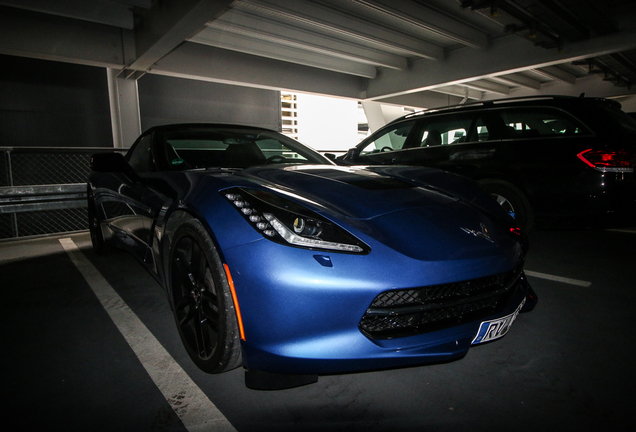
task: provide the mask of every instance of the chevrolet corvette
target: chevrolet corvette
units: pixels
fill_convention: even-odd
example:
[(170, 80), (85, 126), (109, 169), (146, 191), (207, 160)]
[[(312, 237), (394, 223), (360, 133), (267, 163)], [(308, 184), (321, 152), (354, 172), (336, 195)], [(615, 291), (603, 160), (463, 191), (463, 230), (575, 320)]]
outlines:
[(153, 127), (140, 136), (125, 156), (117, 152), (93, 154), (88, 185), (89, 227), (94, 250), (101, 253), (115, 246), (131, 252), (165, 289), (183, 345), (194, 363), (205, 372), (219, 373), (243, 366), (246, 370), (246, 385), (253, 388), (283, 388), (315, 381), (318, 375), (418, 365), (462, 358), (472, 346), (504, 337), (519, 313), (533, 309), (537, 299), (522, 270), (528, 246), (525, 234), (505, 211), (473, 182), (458, 175), (430, 168), (399, 166), (337, 166), (321, 154), (277, 132), (255, 127), (212, 124), (182, 124)]

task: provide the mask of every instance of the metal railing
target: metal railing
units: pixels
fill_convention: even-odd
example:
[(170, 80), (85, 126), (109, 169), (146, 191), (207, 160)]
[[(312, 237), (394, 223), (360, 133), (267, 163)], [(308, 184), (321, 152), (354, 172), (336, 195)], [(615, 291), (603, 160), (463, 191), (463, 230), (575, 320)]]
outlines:
[(116, 151), (121, 149), (96, 148), (0, 147), (0, 241), (10, 239), (84, 230), (88, 229), (86, 199), (86, 181), (90, 170), (89, 165), (90, 155), (97, 152)]
[[(86, 183), (90, 171), (89, 164), (92, 153), (128, 150), (101, 147), (97, 148), (4, 147), (0, 147), (0, 241), (11, 239), (86, 230), (88, 226), (87, 220)], [(344, 152), (335, 151), (330, 153), (340, 154)]]

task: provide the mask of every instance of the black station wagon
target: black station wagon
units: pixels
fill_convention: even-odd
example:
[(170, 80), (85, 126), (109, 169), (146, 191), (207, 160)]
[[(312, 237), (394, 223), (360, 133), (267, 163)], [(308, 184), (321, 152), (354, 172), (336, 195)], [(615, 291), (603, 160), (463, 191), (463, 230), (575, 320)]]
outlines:
[(620, 104), (610, 100), (582, 97), (548, 96), (483, 102), (414, 113), (393, 121), (367, 138), (335, 161), (344, 165), (365, 165), (392, 164), (434, 167), (462, 175), (476, 181), (513, 216), (521, 227), (542, 226), (605, 226), (636, 222), (636, 182), (634, 176), (636, 161), (636, 121), (621, 110)]

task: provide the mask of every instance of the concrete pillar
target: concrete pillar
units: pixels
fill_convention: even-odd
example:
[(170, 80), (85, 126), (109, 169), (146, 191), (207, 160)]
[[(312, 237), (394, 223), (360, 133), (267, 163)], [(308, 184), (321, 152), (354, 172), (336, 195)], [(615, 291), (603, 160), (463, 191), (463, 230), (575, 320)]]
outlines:
[(118, 77), (119, 70), (109, 68), (107, 71), (113, 138), (114, 148), (126, 148), (131, 146), (136, 139), (141, 133), (141, 127), (139, 101), (137, 82), (135, 79), (127, 79), (122, 77)]
[(389, 105), (371, 101), (363, 101), (362, 104), (366, 116), (371, 134), (388, 123), (393, 120), (404, 115), (403, 107), (399, 106)]

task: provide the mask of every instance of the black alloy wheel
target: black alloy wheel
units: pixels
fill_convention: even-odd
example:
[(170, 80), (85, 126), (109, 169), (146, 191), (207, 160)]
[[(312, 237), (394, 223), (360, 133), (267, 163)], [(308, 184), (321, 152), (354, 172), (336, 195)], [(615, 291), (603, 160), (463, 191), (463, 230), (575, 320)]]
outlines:
[(193, 219), (182, 224), (175, 233), (170, 252), (170, 266), (169, 287), (174, 315), (180, 336), (188, 354), (198, 367), (207, 373), (220, 373), (238, 367), (241, 363), (241, 356), (238, 324), (230, 290), (221, 261), (212, 241), (200, 222)]

